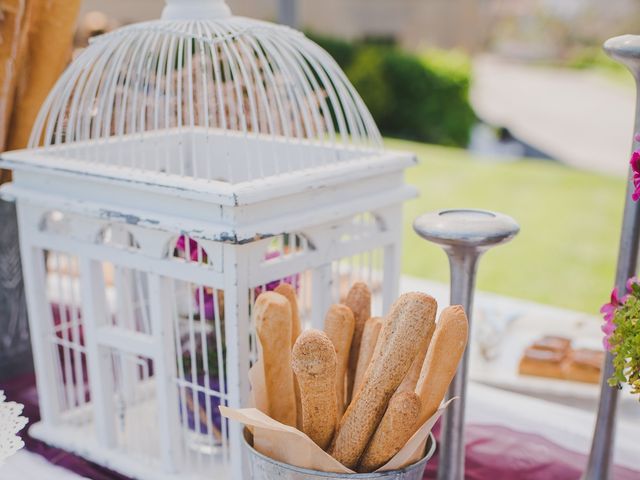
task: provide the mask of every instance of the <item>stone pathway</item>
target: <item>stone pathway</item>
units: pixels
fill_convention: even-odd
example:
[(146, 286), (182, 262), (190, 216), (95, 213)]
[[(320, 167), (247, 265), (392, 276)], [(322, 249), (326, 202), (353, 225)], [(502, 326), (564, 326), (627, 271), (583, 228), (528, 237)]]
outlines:
[(540, 67), (506, 62), (491, 56), (479, 56), (474, 62), (474, 82), (471, 94), (472, 103), (479, 117), (491, 125), (507, 127), (515, 137), (546, 153), (553, 158), (576, 168), (620, 176), (626, 175), (633, 124), (635, 93), (629, 85), (612, 80), (596, 73), (564, 69)]

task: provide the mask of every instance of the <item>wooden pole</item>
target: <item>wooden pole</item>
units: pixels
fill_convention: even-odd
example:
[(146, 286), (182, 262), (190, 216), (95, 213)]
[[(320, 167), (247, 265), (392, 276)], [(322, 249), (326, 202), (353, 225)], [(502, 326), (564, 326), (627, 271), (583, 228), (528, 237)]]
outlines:
[[(608, 480), (613, 477), (612, 470), (614, 460), (616, 420), (619, 392), (618, 388), (609, 385), (608, 380), (614, 374), (613, 354), (608, 351), (602, 367), (601, 390), (591, 448), (586, 470), (581, 480)], [(633, 184), (632, 179), (633, 173), (629, 168), (629, 174), (618, 255), (618, 259), (615, 282), (618, 292), (625, 292), (627, 280), (636, 274), (639, 256), (640, 228), (640, 203), (632, 201)], [(637, 91), (640, 92), (640, 35), (624, 35), (607, 40), (604, 45), (605, 52), (613, 59), (625, 65), (634, 77)], [(636, 104), (634, 132), (640, 132), (640, 97), (636, 97)], [(637, 150), (640, 146), (634, 135), (631, 152)]]
[(29, 28), (27, 59), (20, 72), (16, 92), (16, 106), (12, 113), (7, 144), (9, 150), (23, 148), (27, 146), (31, 130), (43, 102), (70, 59), (74, 31), (81, 0), (30, 0), (33, 4), (33, 13)]
[[(26, 148), (32, 127), (42, 104), (53, 85), (66, 66), (70, 55), (76, 19), (82, 0), (0, 0), (0, 151)], [(0, 184), (10, 180), (10, 172), (0, 171)]]
[[(80, 0), (0, 0), (0, 151), (27, 146), (29, 134), (41, 104), (65, 66), (68, 59)], [(0, 355), (0, 361), (15, 374), (17, 370), (14, 366), (18, 355), (31, 357), (28, 349), (23, 346), (24, 338), (21, 333), (27, 331), (27, 324), (25, 300), (21, 269), (16, 210), (13, 204), (0, 200), (0, 265), (8, 268), (0, 268), (0, 331), (4, 328), (3, 339), (9, 338), (10, 344), (4, 351), (13, 353), (12, 363), (7, 367), (8, 355)], [(9, 171), (0, 170), (0, 184), (11, 180)], [(25, 358), (22, 368), (29, 369), (29, 362)]]
[(19, 71), (25, 58), (28, 36), (28, 27), (32, 10), (28, 0), (0, 0), (0, 152), (5, 149), (14, 102), (14, 96)]

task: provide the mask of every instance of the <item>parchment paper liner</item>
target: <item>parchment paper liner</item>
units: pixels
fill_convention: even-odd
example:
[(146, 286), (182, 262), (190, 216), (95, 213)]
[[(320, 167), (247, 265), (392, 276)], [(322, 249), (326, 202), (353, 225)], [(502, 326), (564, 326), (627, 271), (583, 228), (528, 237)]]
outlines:
[[(264, 377), (262, 366), (258, 361), (252, 368), (249, 374), (255, 408), (233, 409), (223, 406), (219, 406), (222, 416), (239, 422), (250, 428), (253, 434), (254, 442), (254, 448), (259, 452), (275, 460), (294, 466), (318, 471), (334, 473), (357, 473), (343, 465), (315, 444), (307, 435), (293, 427), (282, 424), (272, 419), (261, 410), (265, 410), (266, 400)], [(400, 451), (386, 464), (375, 472), (381, 472), (401, 469), (416, 462), (422, 458), (428, 437), (434, 425), (449, 405), (455, 399), (451, 399), (440, 407), (436, 413), (423, 424)]]

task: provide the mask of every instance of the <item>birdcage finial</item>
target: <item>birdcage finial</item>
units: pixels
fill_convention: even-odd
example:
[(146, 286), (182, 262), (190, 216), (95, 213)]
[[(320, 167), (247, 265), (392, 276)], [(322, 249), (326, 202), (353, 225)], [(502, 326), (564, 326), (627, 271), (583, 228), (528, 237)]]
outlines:
[(197, 20), (223, 18), (231, 16), (231, 10), (224, 0), (165, 0), (166, 4), (161, 17), (164, 20)]

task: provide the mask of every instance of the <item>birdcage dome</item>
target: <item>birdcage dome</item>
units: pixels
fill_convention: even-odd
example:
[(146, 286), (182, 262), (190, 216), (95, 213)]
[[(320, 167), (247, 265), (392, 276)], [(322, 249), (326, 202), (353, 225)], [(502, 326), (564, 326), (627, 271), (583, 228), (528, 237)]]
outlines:
[(381, 152), (381, 136), (367, 108), (340, 68), (327, 52), (299, 32), (284, 26), (232, 15), (222, 0), (168, 0), (161, 20), (129, 25), (97, 38), (74, 60), (55, 86), (42, 108), (31, 137), (31, 147), (39, 149), (45, 156), (51, 151), (83, 163), (207, 180), (237, 183), (280, 173), (338, 163)]

